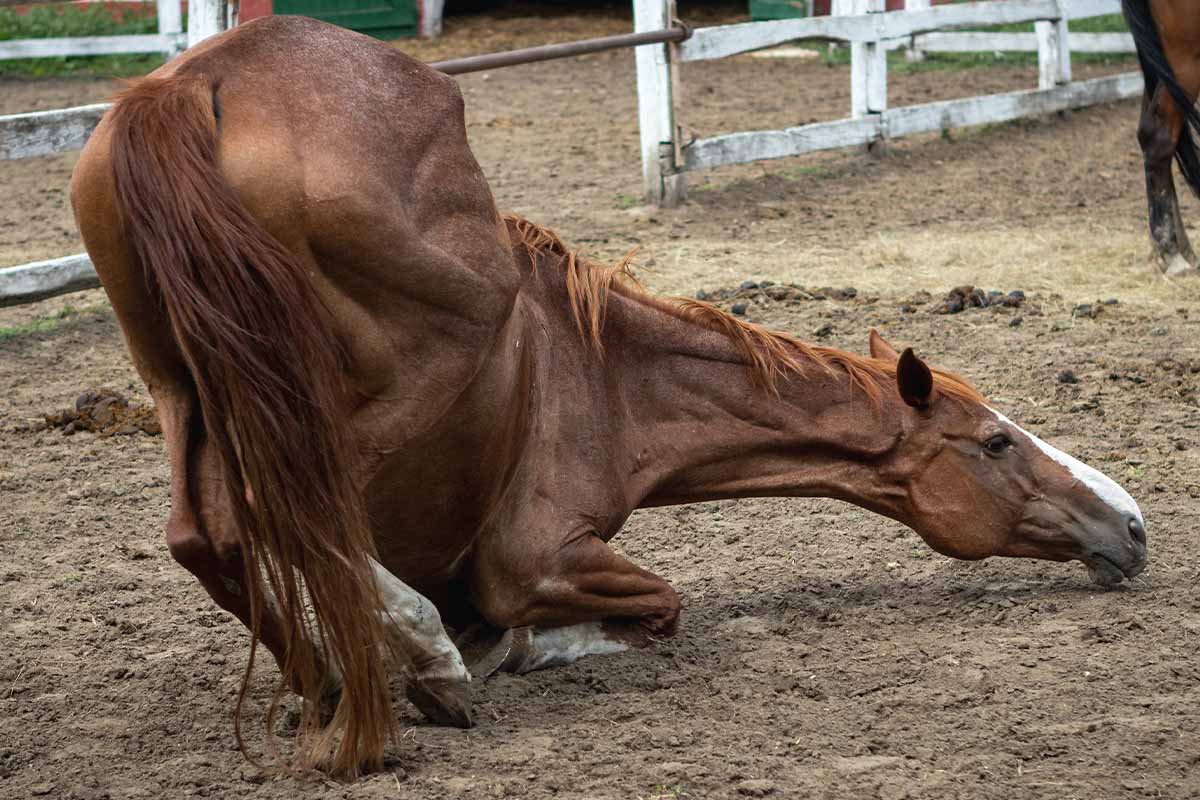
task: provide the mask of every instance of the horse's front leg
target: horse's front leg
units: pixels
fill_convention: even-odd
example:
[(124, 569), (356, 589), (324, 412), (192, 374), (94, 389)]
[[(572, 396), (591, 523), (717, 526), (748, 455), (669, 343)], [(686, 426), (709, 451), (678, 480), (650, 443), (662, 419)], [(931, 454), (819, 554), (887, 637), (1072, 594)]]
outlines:
[(1181, 218), (1172, 173), (1172, 163), (1185, 121), (1182, 113), (1164, 85), (1160, 84), (1154, 91), (1143, 98), (1143, 107), (1138, 129), (1138, 138), (1143, 152), (1148, 202), (1150, 230), (1157, 267), (1169, 276), (1179, 275), (1196, 270), (1196, 258)]
[(668, 582), (613, 552), (607, 543), (587, 530), (566, 537), (529, 532), (494, 533), (478, 547), (472, 574), (472, 599), (487, 622), (507, 631), (499, 644), (472, 669), (479, 675), (497, 671), (522, 672), (571, 663), (586, 655), (607, 654), (645, 645), (674, 633), (680, 611), (679, 597)]

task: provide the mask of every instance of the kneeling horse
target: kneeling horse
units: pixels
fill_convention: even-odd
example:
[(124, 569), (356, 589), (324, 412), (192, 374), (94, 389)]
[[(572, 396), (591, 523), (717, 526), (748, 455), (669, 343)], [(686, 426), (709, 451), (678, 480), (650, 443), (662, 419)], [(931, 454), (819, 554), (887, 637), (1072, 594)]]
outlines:
[(394, 725), (388, 664), (399, 664), (411, 701), (439, 722), (470, 725), (470, 673), (442, 625), (481, 622), (511, 632), (482, 660), (489, 668), (524, 671), (649, 642), (674, 632), (681, 603), (668, 582), (613, 552), (608, 543), (635, 508), (750, 496), (824, 496), (852, 502), (911, 526), (937, 551), (968, 560), (997, 555), (1083, 561), (1102, 584), (1135, 576), (1146, 562), (1142, 512), (1117, 483), (1041, 441), (986, 405), (975, 388), (871, 334), (869, 358), (815, 345), (741, 321), (705, 303), (654, 298), (629, 279), (625, 264), (605, 268), (581, 257), (543, 227), (500, 213), (467, 141), (462, 98), (453, 80), (379, 42), (308, 19), (282, 16), (261, 19), (210, 39), (128, 88), (105, 117), (77, 163), (71, 195), (79, 228), (162, 422), (171, 473), (169, 551), (226, 610), (274, 655), (285, 686), (307, 699), (291, 764), (349, 774), (378, 767)]

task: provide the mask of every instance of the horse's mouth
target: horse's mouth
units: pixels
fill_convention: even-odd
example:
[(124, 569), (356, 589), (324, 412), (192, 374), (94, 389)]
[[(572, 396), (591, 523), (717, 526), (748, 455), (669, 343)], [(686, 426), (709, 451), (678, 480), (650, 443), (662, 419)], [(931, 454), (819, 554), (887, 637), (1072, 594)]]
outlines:
[(1132, 579), (1142, 572), (1145, 567), (1145, 559), (1123, 566), (1102, 553), (1092, 552), (1082, 559), (1094, 583), (1106, 587), (1114, 587), (1120, 584), (1123, 580)]

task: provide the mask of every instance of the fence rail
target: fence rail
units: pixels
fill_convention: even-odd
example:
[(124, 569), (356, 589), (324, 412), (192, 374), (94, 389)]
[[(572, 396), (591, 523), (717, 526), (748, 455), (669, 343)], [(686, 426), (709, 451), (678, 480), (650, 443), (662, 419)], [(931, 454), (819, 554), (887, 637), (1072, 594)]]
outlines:
[[(1133, 97), (1142, 92), (1142, 76), (1137, 72), (1073, 83), (1070, 51), (1134, 53), (1133, 38), (1127, 34), (1069, 34), (1069, 20), (1120, 13), (1120, 0), (1004, 0), (931, 6), (928, 2), (912, 2), (912, 10), (885, 12), (882, 0), (835, 0), (835, 7), (844, 12), (831, 16), (697, 28), (685, 42), (639, 48), (638, 77), (643, 169), (647, 199), (657, 205), (674, 205), (685, 197), (687, 171), (859, 145), (924, 132), (1003, 121)], [(851, 44), (851, 112), (848, 118), (780, 130), (744, 131), (688, 141), (682, 135), (678, 63), (727, 57), (800, 39), (836, 40)], [(893, 109), (887, 106), (887, 50), (907, 47), (912, 52), (1037, 51), (1040, 75), (1037, 89), (966, 98)], [(673, 15), (673, 0), (635, 0), (635, 28)], [(958, 31), (959, 28), (1033, 22), (1033, 33)]]

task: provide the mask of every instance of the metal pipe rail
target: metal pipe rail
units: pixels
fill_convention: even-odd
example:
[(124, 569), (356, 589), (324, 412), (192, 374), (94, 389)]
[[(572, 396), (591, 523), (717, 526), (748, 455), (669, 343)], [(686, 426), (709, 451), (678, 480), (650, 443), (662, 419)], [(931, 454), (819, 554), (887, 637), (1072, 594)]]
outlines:
[(681, 21), (673, 19), (671, 27), (659, 30), (608, 36), (556, 44), (544, 45), (503, 52), (472, 56), (433, 62), (429, 66), (446, 74), (454, 75), (570, 57), (642, 45), (682, 42), (691, 36), (691, 28)]

